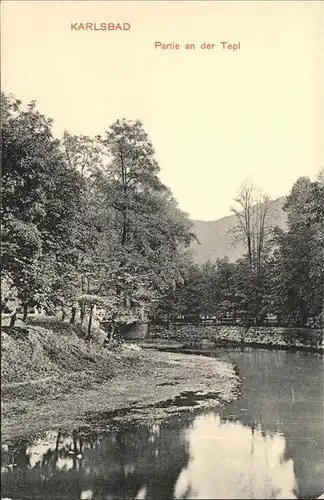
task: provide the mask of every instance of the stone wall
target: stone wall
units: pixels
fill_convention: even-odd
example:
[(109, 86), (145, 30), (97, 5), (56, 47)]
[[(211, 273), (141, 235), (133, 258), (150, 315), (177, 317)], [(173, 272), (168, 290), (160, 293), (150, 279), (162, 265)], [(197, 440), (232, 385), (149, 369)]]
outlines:
[(183, 343), (190, 347), (211, 347), (215, 345), (256, 345), (269, 347), (288, 348), (307, 348), (320, 351), (324, 350), (323, 331), (319, 329), (301, 328), (267, 327), (251, 327), (248, 329), (238, 326), (219, 326), (171, 325), (169, 329), (162, 327), (151, 326), (150, 329), (149, 337), (153, 338), (166, 339)]

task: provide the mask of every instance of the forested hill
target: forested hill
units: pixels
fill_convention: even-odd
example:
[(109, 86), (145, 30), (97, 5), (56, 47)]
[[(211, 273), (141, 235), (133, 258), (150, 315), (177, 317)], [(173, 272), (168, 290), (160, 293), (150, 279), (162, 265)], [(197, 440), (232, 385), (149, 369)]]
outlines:
[[(240, 242), (234, 247), (231, 241), (230, 230), (235, 226), (236, 222), (235, 216), (231, 215), (214, 221), (202, 221), (198, 220), (194, 221), (193, 230), (201, 244), (194, 242), (192, 246), (194, 260), (200, 264), (209, 261), (214, 261), (218, 258), (228, 257), (230, 261), (234, 261), (241, 257), (244, 253), (244, 245)], [(286, 216), (282, 208), (286, 197), (281, 197), (271, 203), (268, 222), (272, 226), (285, 227)]]

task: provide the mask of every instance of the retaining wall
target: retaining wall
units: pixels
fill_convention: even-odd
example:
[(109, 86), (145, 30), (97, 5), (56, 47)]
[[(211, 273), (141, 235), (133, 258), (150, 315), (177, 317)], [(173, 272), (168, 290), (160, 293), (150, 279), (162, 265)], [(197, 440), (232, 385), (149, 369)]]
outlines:
[(230, 345), (234, 344), (243, 345), (254, 345), (283, 348), (306, 348), (320, 351), (324, 350), (324, 340), (323, 329), (297, 328), (271, 327), (251, 327), (247, 329), (239, 326), (213, 326), (177, 325), (172, 326), (168, 329), (151, 325), (150, 330), (149, 337), (154, 338), (166, 339), (179, 342), (184, 343), (189, 347), (212, 347), (216, 345)]

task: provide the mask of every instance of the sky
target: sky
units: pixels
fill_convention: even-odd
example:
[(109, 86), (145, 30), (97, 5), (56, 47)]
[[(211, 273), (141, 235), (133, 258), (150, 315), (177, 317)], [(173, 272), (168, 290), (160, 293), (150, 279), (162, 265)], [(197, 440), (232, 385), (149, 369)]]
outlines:
[[(181, 208), (194, 219), (213, 220), (229, 214), (231, 202), (243, 180), (249, 178), (272, 198), (286, 195), (297, 178), (303, 175), (314, 177), (324, 163), (323, 96), (324, 27), (323, 2), (317, 1), (168, 1), (56, 1), (3, 0), (1, 8), (2, 19), (1, 38), (2, 91), (13, 93), (25, 103), (35, 99), (40, 112), (54, 119), (54, 134), (60, 137), (65, 129), (74, 134), (101, 135), (117, 118), (140, 119), (153, 143), (161, 170), (160, 177), (171, 189)], [(71, 23), (89, 23), (130, 23), (128, 31), (86, 31), (71, 29)], [(180, 50), (155, 48), (155, 42), (181, 44)], [(240, 45), (240, 49), (235, 51), (224, 48), (222, 42)], [(200, 49), (203, 42), (216, 45), (212, 50)], [(195, 49), (185, 50), (185, 43), (195, 44)]]

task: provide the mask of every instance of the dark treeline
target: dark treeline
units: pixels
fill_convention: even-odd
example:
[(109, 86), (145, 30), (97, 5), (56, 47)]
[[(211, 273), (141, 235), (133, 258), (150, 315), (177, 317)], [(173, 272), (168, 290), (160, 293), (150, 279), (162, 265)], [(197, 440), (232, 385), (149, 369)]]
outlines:
[(230, 324), (241, 324), (247, 327), (253, 325), (266, 325), (270, 323), (286, 326), (323, 326), (323, 227), (324, 187), (322, 170), (316, 182), (312, 182), (306, 177), (298, 178), (285, 202), (284, 209), (287, 216), (286, 230), (270, 226), (269, 218), (270, 200), (264, 195), (249, 181), (243, 183), (235, 200), (235, 205), (232, 210), (236, 217), (237, 224), (233, 231), (233, 245), (237, 239), (243, 240), (246, 250), (245, 256), (234, 263), (225, 258), (199, 266), (193, 263), (187, 268), (184, 284), (173, 291), (155, 308), (155, 319), (171, 321), (182, 316), (186, 320), (195, 322), (202, 317), (214, 318), (221, 323), (227, 319)]
[(2, 95), (3, 120), (2, 125), (3, 164), (2, 191), (2, 311), (12, 311), (11, 326), (14, 326), (18, 307), (22, 309), (24, 321), (31, 306), (43, 306), (48, 314), (60, 313), (73, 324), (78, 318), (83, 323), (87, 315), (89, 337), (94, 312), (100, 308), (106, 319), (115, 325), (136, 321), (148, 306), (182, 281), (183, 268), (187, 265), (186, 249), (192, 240), (191, 223), (186, 215), (180, 211), (168, 188), (159, 181), (159, 167), (154, 157), (154, 149), (140, 121), (118, 120), (108, 128), (102, 137), (73, 136), (66, 132), (60, 141), (52, 136), (52, 122), (37, 111), (34, 101), (24, 110), (20, 101), (10, 95)]
[(143, 310), (149, 311), (152, 318), (206, 315), (220, 317), (228, 315), (243, 318), (245, 324), (263, 324), (268, 314), (275, 314), (280, 322), (304, 326), (311, 317), (317, 325), (322, 321), (323, 289), (323, 183), (320, 177), (316, 183), (302, 177), (295, 183), (286, 201), (287, 230), (268, 227), (269, 198), (257, 192), (252, 183), (246, 182), (241, 186), (233, 208), (238, 224), (233, 233), (233, 241), (240, 239), (245, 243), (246, 255), (234, 264), (225, 259), (199, 266), (192, 262), (188, 249), (194, 238), (188, 216), (180, 211), (169, 189), (161, 183), (153, 146), (140, 121), (117, 120), (100, 136), (93, 138), (65, 133), (61, 141), (52, 136), (52, 121), (37, 111), (34, 101), (25, 108), (14, 96), (2, 94), (2, 148), (3, 152), (2, 193), (2, 284), (1, 301), (2, 311), (10, 312), (13, 327), (19, 309), (26, 321), (30, 307), (43, 306), (48, 314), (61, 314), (63, 319), (84, 324), (86, 317), (89, 338), (93, 319), (99, 309), (114, 331), (116, 326), (133, 322), (143, 317)]

